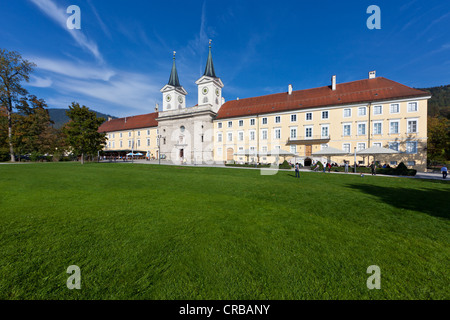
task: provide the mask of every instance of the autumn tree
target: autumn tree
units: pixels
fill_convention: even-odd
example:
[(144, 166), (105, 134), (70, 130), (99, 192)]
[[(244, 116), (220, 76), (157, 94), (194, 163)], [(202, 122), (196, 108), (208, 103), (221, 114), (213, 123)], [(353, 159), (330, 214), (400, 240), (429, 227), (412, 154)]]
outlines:
[(5, 49), (0, 49), (0, 106), (3, 107), (6, 112), (8, 132), (8, 142), (11, 161), (14, 163), (15, 159), (12, 134), (13, 128), (13, 121), (12, 116), (17, 104), (21, 97), (25, 96), (27, 93), (26, 89), (22, 87), (21, 82), (25, 81), (29, 82), (29, 74), (33, 71), (34, 63), (24, 60), (20, 54), (14, 51), (9, 51)]
[(67, 145), (70, 146), (71, 151), (76, 155), (81, 155), (81, 163), (84, 164), (84, 159), (85, 155), (95, 155), (98, 151), (102, 150), (106, 142), (105, 133), (98, 133), (99, 126), (106, 120), (103, 118), (97, 118), (96, 113), (90, 110), (85, 106), (80, 107), (79, 103), (73, 102), (66, 113), (70, 120), (63, 128), (63, 132), (66, 138)]
[(442, 161), (443, 160), (450, 160), (450, 120), (443, 117), (438, 116), (436, 117), (428, 117), (428, 136), (427, 147), (428, 157), (432, 160)]

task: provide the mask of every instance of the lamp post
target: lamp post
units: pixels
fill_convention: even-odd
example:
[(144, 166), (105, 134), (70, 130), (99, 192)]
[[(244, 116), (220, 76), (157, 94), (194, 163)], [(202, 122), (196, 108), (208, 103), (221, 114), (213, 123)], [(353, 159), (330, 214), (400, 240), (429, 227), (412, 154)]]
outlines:
[(160, 165), (161, 156), (160, 147), (160, 142), (162, 135), (160, 134), (157, 135), (158, 143), (158, 164)]
[(356, 147), (354, 147), (354, 173), (356, 173)]

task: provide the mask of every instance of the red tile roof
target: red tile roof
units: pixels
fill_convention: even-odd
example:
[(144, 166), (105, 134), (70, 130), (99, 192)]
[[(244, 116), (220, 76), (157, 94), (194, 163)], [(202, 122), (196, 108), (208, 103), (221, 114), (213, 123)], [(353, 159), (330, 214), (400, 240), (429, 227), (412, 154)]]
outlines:
[(331, 86), (327, 86), (316, 88), (303, 90), (293, 91), (291, 95), (286, 92), (250, 98), (228, 101), (219, 110), (216, 119), (228, 118), (262, 114), (319, 107), (346, 105), (358, 103), (372, 102), (413, 97), (423, 97), (431, 95), (427, 92), (412, 88), (382, 77), (378, 77), (371, 79), (367, 79), (338, 84), (335, 91), (331, 90)]
[(108, 132), (135, 129), (141, 128), (154, 127), (158, 126), (158, 122), (155, 120), (158, 116), (158, 112), (156, 112), (147, 114), (128, 117), (110, 120), (105, 122), (99, 127), (98, 132)]

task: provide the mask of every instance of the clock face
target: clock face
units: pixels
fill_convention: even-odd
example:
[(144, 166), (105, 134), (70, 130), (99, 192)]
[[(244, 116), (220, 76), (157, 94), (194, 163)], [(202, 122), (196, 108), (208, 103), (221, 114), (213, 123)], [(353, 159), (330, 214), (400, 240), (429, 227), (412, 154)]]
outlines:
[(205, 96), (208, 92), (208, 88), (207, 87), (203, 87), (202, 92)]
[(166, 96), (166, 100), (169, 102), (171, 99), (171, 95), (170, 94)]
[(220, 93), (218, 88), (217, 90), (216, 88), (215, 92), (218, 97)]
[(178, 99), (179, 103), (183, 103), (183, 97), (182, 96), (178, 96)]

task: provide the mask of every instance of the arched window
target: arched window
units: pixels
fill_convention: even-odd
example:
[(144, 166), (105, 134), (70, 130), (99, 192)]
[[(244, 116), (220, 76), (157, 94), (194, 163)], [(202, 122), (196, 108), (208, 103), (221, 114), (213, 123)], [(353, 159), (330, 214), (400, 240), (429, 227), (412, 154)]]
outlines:
[(208, 99), (209, 98), (205, 97), (204, 96), (203, 103), (208, 103)]
[(171, 104), (167, 104), (167, 106), (166, 106), (168, 110), (171, 109)]

